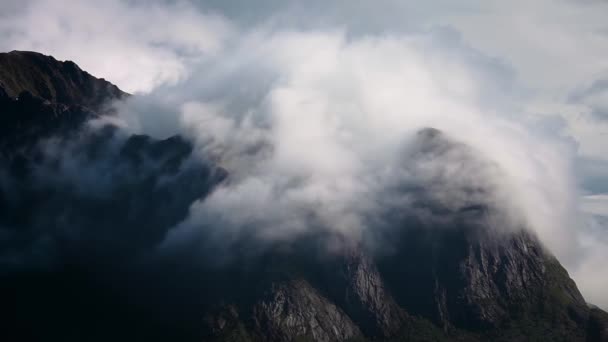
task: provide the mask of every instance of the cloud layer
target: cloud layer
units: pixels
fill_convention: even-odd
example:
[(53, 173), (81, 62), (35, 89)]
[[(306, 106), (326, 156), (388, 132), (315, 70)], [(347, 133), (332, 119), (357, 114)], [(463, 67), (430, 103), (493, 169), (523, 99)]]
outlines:
[(166, 3), (160, 2), (131, 2), (115, 0), (101, 2), (61, 1), (35, 1), (6, 2), (7, 11), (3, 11), (0, 29), (4, 37), (0, 43), (2, 50), (31, 50), (47, 53), (61, 59), (74, 59), (86, 70), (100, 77), (109, 77), (127, 92), (148, 91), (164, 83), (174, 83), (188, 76), (187, 60), (216, 53), (222, 46), (224, 38), (230, 35), (231, 29), (224, 20), (213, 15), (200, 12), (187, 2)]
[[(91, 73), (107, 78), (130, 91), (146, 93), (118, 106), (123, 125), (129, 130), (164, 137), (180, 132), (195, 141), (201, 156), (211, 156), (231, 173), (231, 181), (207, 198), (192, 203), (189, 218), (176, 227), (166, 244), (192, 239), (211, 222), (223, 222), (216, 240), (229, 244), (231, 236), (252, 234), (263, 240), (285, 239), (312, 228), (330, 230), (356, 238), (368, 227), (369, 220), (382, 206), (411, 206), (408, 196), (394, 197), (390, 190), (403, 185), (427, 184), (435, 201), (454, 207), (466, 206), (471, 199), (463, 190), (480, 185), (492, 190), (479, 201), (498, 203), (513, 225), (529, 225), (569, 268), (589, 301), (608, 306), (608, 299), (599, 289), (608, 285), (608, 277), (598, 273), (599, 261), (608, 249), (605, 240), (590, 237), (605, 236), (603, 210), (592, 220), (580, 209), (579, 194), (604, 192), (606, 160), (601, 147), (606, 143), (605, 98), (605, 53), (608, 47), (603, 4), (554, 1), (501, 5), (469, 1), (460, 5), (439, 1), (425, 6), (395, 1), (356, 4), (341, 2), (333, 4), (263, 1), (246, 15), (241, 2), (94, 2), (33, 0), (19, 6), (7, 3), (0, 26), (2, 50), (31, 49), (74, 60)], [(428, 126), (442, 130), (449, 140), (469, 146), (432, 158), (417, 159), (418, 131)]]

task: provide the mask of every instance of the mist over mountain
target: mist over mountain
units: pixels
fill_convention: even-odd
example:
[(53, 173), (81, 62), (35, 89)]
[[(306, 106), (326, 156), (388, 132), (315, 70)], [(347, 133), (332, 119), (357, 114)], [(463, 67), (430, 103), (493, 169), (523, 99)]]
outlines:
[[(191, 102), (173, 109), (170, 99), (154, 110), (179, 110), (187, 123), (182, 135), (159, 138), (134, 133), (128, 123), (154, 103), (145, 95), (129, 96), (110, 83), (93, 77), (74, 64), (32, 52), (0, 53), (0, 159), (0, 289), (6, 326), (0, 334), (10, 340), (93, 341), (97, 340), (276, 341), (310, 340), (319, 341), (379, 340), (431, 341), (528, 340), (600, 341), (608, 340), (608, 313), (586, 303), (573, 280), (540, 239), (527, 210), (522, 210), (514, 187), (509, 168), (491, 158), (480, 146), (461, 141), (447, 130), (415, 125), (403, 131), (361, 115), (361, 122), (327, 120), (313, 104), (291, 100), (307, 86), (298, 73), (280, 87), (271, 89), (271, 110), (235, 102), (219, 108)], [(308, 120), (289, 114), (296, 108), (308, 109)], [(311, 127), (318, 134), (313, 139), (299, 133)], [(338, 112), (354, 109), (326, 102)], [(257, 104), (255, 94), (244, 100)], [(257, 107), (259, 116), (247, 116)], [(316, 82), (309, 72), (306, 81)]]

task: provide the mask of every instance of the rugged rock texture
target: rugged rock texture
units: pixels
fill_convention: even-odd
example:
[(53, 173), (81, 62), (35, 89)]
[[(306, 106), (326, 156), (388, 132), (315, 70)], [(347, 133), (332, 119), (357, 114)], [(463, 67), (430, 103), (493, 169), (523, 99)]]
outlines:
[[(383, 215), (390, 224), (379, 232), (389, 248), (382, 250), (350, 244), (332, 252), (320, 246), (335, 237), (312, 233), (295, 241), (276, 243), (255, 256), (245, 253), (220, 265), (204, 262), (200, 251), (186, 247), (168, 254), (161, 245), (171, 228), (185, 218), (192, 202), (207, 195), (229, 175), (211, 161), (190, 158), (194, 147), (180, 136), (158, 141), (146, 136), (128, 136), (112, 126), (93, 130), (85, 122), (104, 114), (104, 101), (125, 98), (125, 94), (109, 83), (92, 77), (73, 64), (26, 51), (0, 54), (0, 278), (1, 312), (7, 319), (0, 335), (4, 340), (33, 341), (50, 340), (73, 341), (141, 340), (154, 341), (453, 341), (608, 341), (608, 313), (587, 305), (569, 275), (531, 232), (518, 228), (496, 235), (494, 209), (479, 201), (489, 189), (485, 184), (471, 184), (462, 189), (468, 200), (460, 206), (447, 206), (433, 197), (427, 183), (407, 190), (417, 194), (416, 211), (387, 210)], [(435, 129), (422, 130), (414, 159), (431, 160), (468, 152), (466, 147), (450, 141)], [(426, 180), (436, 188), (448, 185), (439, 175)], [(246, 250), (250, 242), (245, 236), (235, 243), (235, 250)], [(424, 220), (418, 213), (432, 212), (438, 220)], [(478, 170), (487, 166), (474, 164)]]
[(397, 304), (385, 287), (384, 281), (372, 259), (360, 251), (351, 251), (346, 257), (341, 268), (340, 277), (331, 283), (335, 293), (344, 292), (342, 296), (344, 305), (365, 331), (368, 336), (392, 336), (398, 334), (402, 326), (407, 321), (407, 315)]
[[(496, 339), (506, 330), (514, 330), (519, 337), (562, 339), (583, 340), (586, 336), (581, 324), (587, 321), (589, 314), (582, 296), (566, 272), (553, 257), (545, 251), (535, 237), (524, 231), (517, 232), (496, 240), (484, 237), (480, 233), (459, 230), (452, 232), (427, 232), (414, 230), (407, 230), (397, 256), (398, 260), (419, 260), (414, 264), (397, 265), (391, 259), (379, 261), (398, 302), (410, 312), (428, 318), (447, 332), (463, 330), (478, 334), (497, 334)], [(401, 291), (409, 286), (411, 291)]]
[[(267, 288), (268, 297), (253, 294), (253, 299), (236, 301), (238, 309), (238, 324), (229, 325), (242, 333), (237, 341), (291, 341), (306, 337), (312, 340), (344, 340), (358, 330), (365, 339), (382, 340), (441, 341), (446, 340), (481, 341), (491, 339), (502, 341), (604, 341), (606, 330), (604, 311), (588, 308), (572, 280), (555, 259), (543, 249), (535, 237), (522, 230), (499, 241), (485, 239), (476, 233), (418, 231), (413, 227), (404, 235), (397, 255), (373, 258), (361, 249), (339, 255), (325, 256), (320, 260), (302, 260), (307, 257), (299, 252), (288, 255), (278, 251), (273, 257), (291, 265), (289, 272), (274, 264), (273, 276), (260, 284), (258, 279), (250, 278), (248, 284), (255, 288)], [(235, 298), (228, 291), (218, 298)], [(311, 317), (321, 318), (326, 324), (317, 324)], [(262, 264), (256, 274), (264, 274)]]
[(266, 298), (261, 301), (254, 307), (255, 329), (258, 335), (274, 341), (283, 341), (293, 339), (309, 339), (315, 341), (343, 341), (362, 336), (358, 328), (344, 312), (322, 296), (305, 280), (297, 279), (282, 283), (273, 284)]

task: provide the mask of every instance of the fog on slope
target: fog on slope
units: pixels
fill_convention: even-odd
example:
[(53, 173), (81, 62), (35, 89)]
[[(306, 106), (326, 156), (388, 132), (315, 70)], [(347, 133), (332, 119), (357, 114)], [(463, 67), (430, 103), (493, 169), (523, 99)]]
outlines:
[[(578, 244), (575, 227), (581, 223), (576, 204), (577, 192), (570, 169), (574, 151), (569, 144), (555, 140), (513, 119), (516, 115), (510, 106), (500, 106), (502, 84), (493, 84), (495, 69), (482, 67), (492, 62), (482, 56), (471, 56), (465, 44), (445, 48), (438, 43), (442, 35), (433, 34), (351, 37), (343, 31), (279, 31), (262, 29), (254, 32), (245, 32), (220, 54), (197, 64), (190, 78), (176, 86), (164, 87), (120, 106), (127, 127), (162, 136), (180, 132), (197, 141), (201, 156), (212, 154), (231, 175), (231, 181), (208, 197), (192, 204), (189, 217), (169, 233), (166, 246), (197, 241), (207, 241), (201, 248), (225, 246), (217, 255), (230, 254), (230, 245), (244, 235), (272, 241), (293, 238), (312, 229), (335, 231), (349, 243), (359, 239), (371, 225), (369, 220), (385, 205), (401, 206), (406, 210), (413, 200), (408, 192), (391, 199), (388, 191), (396, 186), (430, 185), (435, 198), (454, 207), (465, 207), (471, 200), (464, 188), (490, 185), (492, 191), (479, 201), (501, 208), (503, 215), (493, 223), (503, 229), (525, 226), (537, 232), (544, 243), (568, 265), (576, 267), (584, 252)], [(469, 146), (483, 166), (468, 161), (461, 155), (418, 161), (416, 166), (402, 167), (414, 161), (406, 156), (417, 132), (426, 127), (438, 128), (451, 139)], [(596, 295), (590, 299), (601, 304), (604, 300)]]
[[(479, 201), (502, 209), (496, 227), (525, 226), (538, 232), (543, 242), (573, 271), (588, 300), (606, 306), (608, 299), (599, 289), (608, 282), (597, 271), (597, 265), (608, 248), (602, 242), (580, 244), (578, 227), (585, 223), (577, 207), (578, 192), (570, 169), (576, 152), (571, 140), (559, 140), (519, 111), (527, 99), (512, 78), (511, 66), (470, 47), (455, 29), (441, 25), (414, 27), (419, 13), (445, 18), (432, 7), (404, 6), (412, 11), (393, 11), (389, 19), (380, 6), (336, 5), (322, 15), (324, 7), (315, 3), (295, 25), (290, 24), (295, 12), (278, 12), (271, 0), (251, 17), (232, 21), (221, 16), (235, 12), (230, 5), (215, 5), (216, 14), (188, 2), (126, 2), (115, 0), (93, 6), (66, 0), (62, 9), (47, 0), (28, 1), (11, 20), (3, 20), (0, 26), (11, 46), (47, 51), (59, 55), (82, 56), (82, 67), (98, 75), (116, 75), (117, 84), (148, 92), (117, 105), (125, 129), (163, 138), (179, 132), (196, 142), (201, 159), (210, 155), (229, 171), (231, 179), (207, 198), (192, 203), (188, 219), (174, 227), (164, 246), (205, 241), (229, 255), (231, 242), (243, 236), (255, 236), (259, 242), (291, 239), (311, 229), (335, 232), (346, 241), (357, 241), (384, 206), (409, 208), (415, 199), (406, 191), (395, 195), (394, 188), (425, 185), (434, 200), (456, 209)], [(418, 158), (417, 132), (428, 126), (441, 130), (449, 140), (469, 146), (434, 158)], [(540, 68), (538, 74), (523, 75), (543, 84), (547, 69)], [(480, 186), (493, 190), (471, 196), (467, 189)], [(117, 17), (124, 19), (109, 30), (102, 24)], [(540, 63), (525, 64), (523, 70), (533, 72)], [(362, 21), (340, 20), (349, 12)], [(469, 5), (454, 10), (467, 14)], [(45, 28), (26, 24), (35, 21)], [(405, 26), (393, 29), (382, 25)], [(88, 37), (98, 37), (95, 44)]]
[[(512, 121), (502, 108), (489, 108), (483, 96), (501, 89), (492, 85), (490, 72), (473, 66), (470, 58), (456, 53), (466, 47), (447, 49), (437, 46), (434, 35), (376, 36), (353, 38), (340, 31), (259, 31), (242, 35), (221, 56), (200, 63), (191, 78), (176, 87), (166, 87), (119, 105), (126, 127), (162, 136), (180, 132), (196, 141), (202, 155), (212, 155), (231, 175), (230, 182), (207, 198), (192, 204), (189, 218), (174, 229), (166, 243), (178, 243), (215, 227), (215, 244), (227, 244), (240, 234), (251, 234), (263, 240), (289, 239), (310, 229), (330, 230), (355, 241), (369, 225), (367, 220), (385, 205), (401, 206), (406, 210), (413, 200), (406, 190), (399, 199), (387, 198), (390, 189), (417, 185), (430, 187), (433, 198), (450, 207), (461, 207), (476, 201), (501, 208), (505, 215), (497, 225), (506, 227), (524, 226), (534, 229), (559, 256), (572, 259), (578, 251), (572, 243), (576, 214), (572, 200), (576, 193), (569, 174), (569, 147), (536, 135), (529, 129)], [(441, 130), (449, 139), (469, 146), (470, 150), (420, 160), (414, 159), (416, 134), (426, 126)], [(464, 189), (486, 186), (490, 191), (473, 200)]]

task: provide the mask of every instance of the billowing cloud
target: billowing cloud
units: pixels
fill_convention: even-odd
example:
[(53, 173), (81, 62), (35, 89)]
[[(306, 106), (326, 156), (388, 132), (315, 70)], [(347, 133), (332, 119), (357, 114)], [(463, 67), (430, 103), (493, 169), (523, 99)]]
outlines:
[[(190, 217), (173, 234), (200, 229), (215, 216), (223, 221), (217, 226), (236, 235), (247, 228), (264, 238), (285, 238), (311, 228), (311, 222), (318, 226), (356, 236), (368, 227), (366, 219), (386, 204), (384, 196), (392, 187), (422, 184), (433, 188), (434, 199), (452, 208), (471, 204), (462, 189), (478, 186), (491, 188), (491, 194), (475, 199), (483, 203), (499, 203), (518, 224), (534, 227), (548, 245), (564, 257), (575, 258), (578, 250), (571, 242), (575, 233), (570, 228), (576, 216), (575, 202), (576, 191), (568, 168), (573, 152), (568, 145), (537, 136), (533, 129), (517, 123), (501, 107), (491, 112), (481, 94), (499, 92), (500, 86), (480, 89), (481, 80), (489, 78), (487, 71), (477, 69), (468, 58), (446, 58), (457, 51), (436, 46), (433, 34), (358, 38), (352, 40), (343, 32), (261, 32), (243, 37), (237, 48), (207, 69), (203, 65), (198, 73), (214, 77), (195, 77), (175, 90), (165, 89), (148, 95), (156, 101), (161, 97), (173, 102), (168, 116), (178, 122), (171, 125), (197, 141), (203, 155), (214, 155), (232, 176), (231, 183), (193, 205)], [(417, 160), (411, 155), (418, 131), (426, 127), (439, 128), (448, 138), (471, 148), (467, 153), (448, 153), (436, 159)], [(152, 117), (148, 111), (139, 112), (141, 98), (122, 109), (127, 122), (141, 123)], [(409, 203), (405, 194), (400, 204), (406, 208)], [(216, 96), (217, 87), (230, 90)]]
[[(606, 102), (600, 79), (605, 79), (607, 41), (604, 4), (597, 2), (581, 4), (569, 1), (520, 2), (504, 4), (469, 1), (456, 5), (445, 0), (427, 4), (387, 0), (373, 3), (261, 1), (247, 14), (242, 8), (251, 4), (237, 1), (177, 2), (128, 2), (116, 0), (102, 3), (32, 0), (21, 6), (6, 5), (10, 14), (0, 21), (1, 49), (34, 49), (78, 62), (84, 69), (112, 80), (128, 90), (147, 93), (117, 105), (125, 129), (165, 138), (178, 132), (195, 141), (199, 155), (212, 159), (231, 172), (230, 180), (208, 197), (192, 202), (189, 217), (175, 227), (166, 244), (177, 243), (209, 229), (209, 222), (221, 222), (222, 231), (204, 232), (229, 245), (230, 236), (253, 235), (262, 240), (286, 239), (312, 228), (335, 231), (355, 238), (369, 226), (369, 219), (387, 205), (407, 207), (413, 200), (406, 195), (396, 198), (391, 190), (403, 185), (426, 184), (434, 200), (453, 208), (467, 205), (472, 198), (499, 205), (513, 224), (530, 226), (568, 267), (590, 301), (608, 306), (608, 299), (598, 290), (608, 284), (596, 271), (607, 246), (592, 239), (606, 231), (585, 229), (605, 224), (580, 210), (579, 193), (605, 192), (604, 153), (606, 121), (600, 117)], [(449, 141), (466, 146), (428, 159), (417, 159), (418, 131), (426, 127), (440, 128)], [(468, 198), (463, 190), (481, 184), (492, 191)]]
[(1, 50), (30, 50), (46, 53), (62, 60), (76, 60), (81, 67), (99, 77), (107, 77), (128, 92), (147, 91), (166, 83), (174, 83), (188, 76), (188, 61), (216, 53), (222, 49), (226, 37), (230, 35), (231, 28), (222, 18), (211, 13), (202, 13), (187, 2), (166, 3), (161, 1), (143, 2), (132, 2), (113, 0), (101, 2), (64, 0), (60, 1), (27, 0), (7, 3), (8, 10), (1, 13), (0, 30), (3, 36), (0, 45)]

